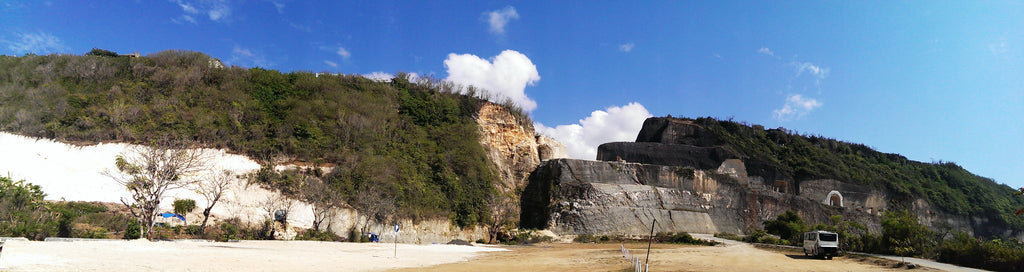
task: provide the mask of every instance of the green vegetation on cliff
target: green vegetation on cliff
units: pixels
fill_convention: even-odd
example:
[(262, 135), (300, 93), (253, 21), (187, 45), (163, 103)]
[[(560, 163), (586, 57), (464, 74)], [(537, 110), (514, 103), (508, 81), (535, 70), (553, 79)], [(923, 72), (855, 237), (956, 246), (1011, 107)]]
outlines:
[[(902, 155), (879, 152), (865, 145), (844, 142), (819, 136), (800, 135), (784, 129), (767, 129), (735, 122), (710, 118), (699, 118), (692, 121), (714, 134), (720, 144), (725, 145), (751, 159), (761, 162), (755, 169), (747, 169), (752, 172), (768, 169), (776, 169), (792, 177), (797, 182), (814, 179), (833, 179), (885, 189), (904, 201), (922, 197), (932, 204), (952, 214), (990, 217), (997, 220), (990, 223), (993, 230), (1024, 227), (1024, 219), (1013, 214), (1019, 207), (1024, 207), (1024, 199), (1015, 196), (1013, 188), (973, 174), (952, 162), (925, 163), (909, 160)], [(911, 207), (896, 207), (904, 210)], [(910, 200), (899, 202), (909, 204)]]
[[(445, 217), (460, 225), (471, 225), (488, 220), (489, 210), (486, 204), (491, 197), (495, 175), (479, 142), (478, 128), (473, 118), (483, 101), (471, 95), (456, 94), (453, 84), (429, 80), (413, 84), (403, 73), (390, 82), (378, 82), (359, 76), (299, 72), (285, 73), (257, 68), (222, 67), (220, 62), (202, 53), (171, 50), (138, 58), (116, 57), (107, 54), (27, 56), (22, 57), (0, 56), (0, 131), (72, 142), (89, 143), (114, 141), (144, 144), (167, 139), (197, 142), (206, 147), (223, 148), (258, 159), (266, 167), (254, 176), (254, 180), (268, 184), (288, 194), (299, 195), (310, 177), (325, 181), (336, 196), (356, 207), (377, 205), (369, 200), (390, 201), (402, 217), (421, 218)], [(272, 173), (273, 162), (291, 161), (310, 166), (334, 166), (333, 171), (324, 174), (318, 170)]]

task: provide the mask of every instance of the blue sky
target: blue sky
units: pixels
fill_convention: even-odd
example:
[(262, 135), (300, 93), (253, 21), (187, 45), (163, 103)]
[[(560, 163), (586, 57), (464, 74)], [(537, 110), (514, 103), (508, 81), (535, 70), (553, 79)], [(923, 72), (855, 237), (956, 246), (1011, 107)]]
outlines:
[(397, 72), (408, 72), (485, 88), (528, 109), (540, 131), (565, 143), (574, 157), (593, 159), (595, 145), (610, 141), (633, 141), (645, 116), (719, 117), (865, 144), (885, 153), (899, 153), (917, 161), (952, 161), (977, 174), (1018, 188), (1024, 184), (1024, 2), (854, 1), (699, 2), (695, 1), (367, 1), (346, 2), (187, 0), (161, 1), (5, 1), (0, 1), (0, 54), (84, 53), (95, 47), (126, 53), (137, 51), (146, 54), (168, 49), (202, 51), (232, 65), (294, 71), (332, 72), (385, 78)]

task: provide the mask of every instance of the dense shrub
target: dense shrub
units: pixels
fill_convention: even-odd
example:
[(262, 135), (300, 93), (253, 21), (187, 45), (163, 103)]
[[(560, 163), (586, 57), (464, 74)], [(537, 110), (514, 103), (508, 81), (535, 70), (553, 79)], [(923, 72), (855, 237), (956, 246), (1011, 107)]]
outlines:
[(295, 239), (298, 240), (324, 241), (348, 241), (343, 237), (339, 236), (330, 231), (322, 231), (309, 229), (300, 232)]
[(684, 244), (695, 245), (701, 245), (710, 246), (717, 245), (717, 242), (693, 238), (690, 234), (685, 232), (675, 233), (670, 233), (662, 232), (656, 234), (653, 238), (655, 242), (662, 243)]
[(47, 206), (44, 200), (45, 194), (39, 186), (23, 181), (15, 181), (7, 177), (0, 176), (0, 236), (20, 236), (35, 240), (41, 240), (54, 234), (56, 229), (55, 214)]
[(123, 236), (123, 239), (137, 239), (141, 237), (141, 228), (138, 222), (133, 220), (128, 223)]

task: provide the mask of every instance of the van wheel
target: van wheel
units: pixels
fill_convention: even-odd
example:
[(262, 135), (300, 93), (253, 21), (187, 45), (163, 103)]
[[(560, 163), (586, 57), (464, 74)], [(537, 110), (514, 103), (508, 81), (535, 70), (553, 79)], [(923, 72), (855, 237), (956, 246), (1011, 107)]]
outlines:
[(826, 255), (826, 259), (828, 260), (832, 260), (833, 258), (833, 256), (831, 255)]

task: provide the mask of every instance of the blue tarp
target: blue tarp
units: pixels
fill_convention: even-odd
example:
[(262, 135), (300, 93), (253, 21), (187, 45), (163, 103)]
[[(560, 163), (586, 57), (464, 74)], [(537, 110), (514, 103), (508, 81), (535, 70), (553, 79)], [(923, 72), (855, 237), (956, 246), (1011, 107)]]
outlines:
[(163, 213), (159, 215), (163, 216), (165, 218), (175, 217), (183, 221), (184, 222), (186, 221), (184, 217), (184, 216), (178, 214), (170, 213)]

